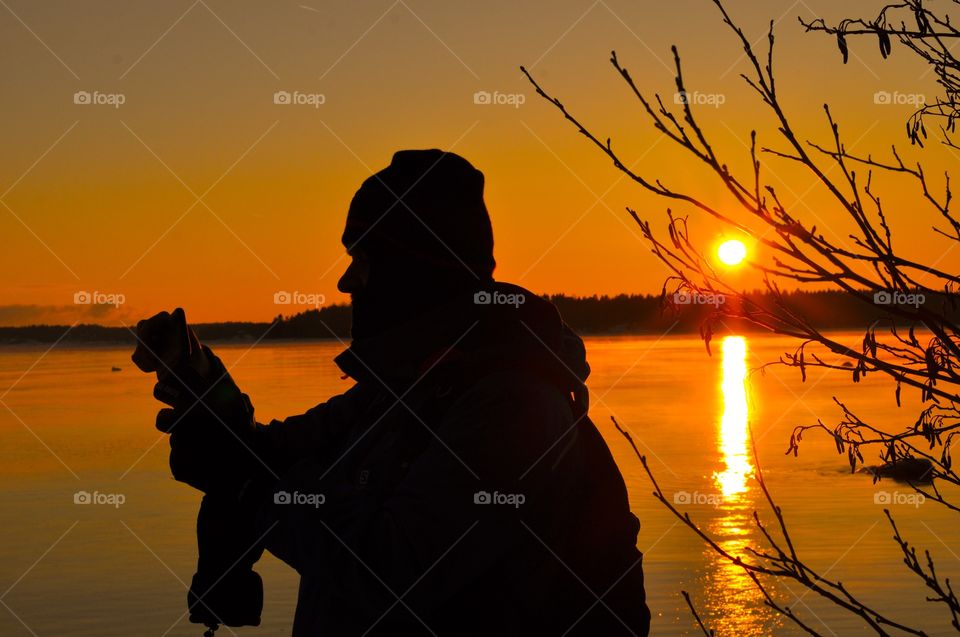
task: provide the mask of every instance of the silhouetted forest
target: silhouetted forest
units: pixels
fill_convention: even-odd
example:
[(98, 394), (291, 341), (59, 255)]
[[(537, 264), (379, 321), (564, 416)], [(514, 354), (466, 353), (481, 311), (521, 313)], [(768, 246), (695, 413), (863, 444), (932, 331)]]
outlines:
[[(576, 297), (561, 295), (545, 295), (556, 306), (566, 322), (578, 333), (590, 335), (661, 333), (697, 333), (702, 323), (718, 304), (726, 302), (723, 298), (685, 298), (689, 303), (665, 304), (659, 295), (631, 295)], [(271, 322), (225, 322), (193, 325), (199, 337), (209, 342), (297, 339), (349, 339), (351, 312), (350, 305), (331, 305), (288, 316), (278, 316)], [(830, 291), (796, 291), (782, 294), (792, 311), (802, 314), (818, 329), (866, 329), (883, 314), (876, 306), (858, 301), (845, 293)], [(68, 325), (42, 325), (0, 328), (0, 344), (37, 343), (52, 343), (60, 339), (67, 343), (134, 343), (134, 335), (128, 328), (80, 324), (64, 336)], [(923, 300), (925, 305), (945, 306), (949, 315), (960, 318), (960, 304), (957, 295), (928, 294)], [(717, 333), (751, 331), (750, 325), (725, 318)], [(758, 299), (769, 295), (764, 291), (746, 295)]]

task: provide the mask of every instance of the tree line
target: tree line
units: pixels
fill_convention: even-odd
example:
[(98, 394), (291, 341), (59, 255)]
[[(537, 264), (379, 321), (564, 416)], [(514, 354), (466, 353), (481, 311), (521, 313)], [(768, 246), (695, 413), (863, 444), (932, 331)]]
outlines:
[[(737, 333), (757, 331), (757, 326), (729, 311), (732, 303), (744, 304), (744, 299), (760, 304), (771, 299), (768, 291), (756, 291), (739, 297), (701, 294), (692, 292), (662, 295), (571, 296), (563, 294), (543, 295), (558, 308), (564, 321), (580, 334), (591, 335), (697, 333), (704, 324), (712, 323), (714, 333)], [(193, 326), (202, 340), (212, 342), (294, 339), (350, 339), (351, 309), (348, 304), (334, 304), (286, 316), (279, 315), (271, 322), (222, 322), (197, 324)], [(821, 330), (859, 330), (868, 328), (886, 313), (885, 301), (916, 303), (919, 299), (903, 295), (898, 298), (884, 297), (884, 291), (873, 293), (879, 301), (874, 308), (859, 301), (843, 291), (800, 291), (782, 293), (792, 310), (803, 315), (810, 324)], [(72, 328), (64, 325), (37, 325), (0, 328), (0, 344), (50, 343), (135, 344), (131, 328), (80, 323)], [(955, 295), (944, 293), (926, 293), (922, 299), (922, 304), (960, 319), (960, 306)]]

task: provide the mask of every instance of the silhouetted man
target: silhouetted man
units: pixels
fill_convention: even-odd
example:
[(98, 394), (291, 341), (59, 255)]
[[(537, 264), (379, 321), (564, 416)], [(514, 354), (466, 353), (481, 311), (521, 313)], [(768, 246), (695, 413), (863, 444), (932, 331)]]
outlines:
[(189, 597), (192, 621), (213, 625), (258, 625), (263, 587), (252, 567), (265, 548), (296, 569), (301, 579), (293, 636), (322, 635), (523, 635), (647, 635), (649, 624), (637, 538), (639, 523), (630, 512), (623, 480), (601, 436), (587, 417), (587, 366), (583, 342), (565, 326), (553, 305), (520, 287), (494, 281), (493, 235), (483, 196), (484, 175), (457, 154), (430, 150), (397, 152), (389, 166), (366, 180), (350, 204), (343, 241), (352, 260), (337, 287), (352, 296), (353, 343), (334, 361), (355, 383), (349, 390), (299, 415), (262, 426), (217, 357), (197, 340), (180, 310), (141, 322), (135, 362), (159, 375), (155, 395), (172, 407), (159, 412), (156, 426), (171, 433), (170, 464), (174, 477), (205, 493), (198, 519), (199, 560)]

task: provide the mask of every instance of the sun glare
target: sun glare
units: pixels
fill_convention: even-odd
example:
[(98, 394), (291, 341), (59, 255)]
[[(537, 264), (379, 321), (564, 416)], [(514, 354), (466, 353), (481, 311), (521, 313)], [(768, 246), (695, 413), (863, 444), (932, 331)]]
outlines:
[(718, 257), (721, 262), (732, 267), (739, 264), (745, 259), (747, 252), (746, 247), (743, 242), (736, 239), (732, 239), (724, 242), (718, 247)]

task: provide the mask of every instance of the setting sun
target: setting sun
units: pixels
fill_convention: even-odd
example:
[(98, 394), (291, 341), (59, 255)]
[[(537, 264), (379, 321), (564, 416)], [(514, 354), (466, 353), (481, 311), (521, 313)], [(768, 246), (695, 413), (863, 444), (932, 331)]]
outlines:
[(732, 266), (740, 264), (746, 256), (747, 252), (746, 247), (743, 242), (735, 239), (724, 241), (718, 248), (717, 254), (720, 261), (726, 265)]

